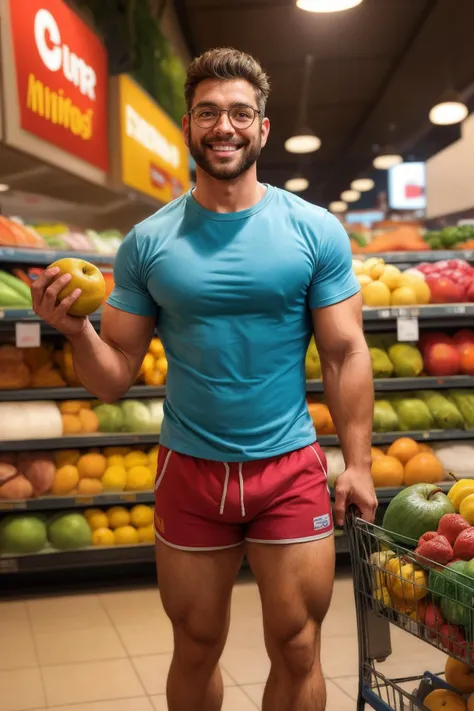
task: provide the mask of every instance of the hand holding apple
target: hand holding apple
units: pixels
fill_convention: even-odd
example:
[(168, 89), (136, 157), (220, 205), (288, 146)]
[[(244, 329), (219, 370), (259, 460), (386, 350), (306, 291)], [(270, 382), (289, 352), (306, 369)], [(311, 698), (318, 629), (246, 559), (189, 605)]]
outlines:
[(59, 275), (69, 274), (72, 277), (69, 282), (59, 293), (57, 298), (60, 303), (77, 289), (81, 289), (81, 294), (69, 308), (67, 313), (72, 316), (77, 316), (81, 317), (90, 315), (100, 307), (105, 297), (106, 289), (105, 279), (99, 269), (94, 265), (82, 259), (72, 258), (63, 258), (50, 265), (51, 269), (55, 268), (59, 269)]

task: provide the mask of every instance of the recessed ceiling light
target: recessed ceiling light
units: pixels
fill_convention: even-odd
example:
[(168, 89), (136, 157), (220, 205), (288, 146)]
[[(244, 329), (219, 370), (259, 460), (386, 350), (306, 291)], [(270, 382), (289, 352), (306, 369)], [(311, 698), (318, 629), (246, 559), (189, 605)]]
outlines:
[(4, 183), (0, 183), (0, 192), (6, 192), (11, 189), (9, 185)]
[(298, 8), (309, 12), (320, 13), (326, 13), (342, 11), (355, 7), (360, 4), (361, 4), (362, 0), (297, 0), (296, 4)]
[(321, 140), (316, 136), (310, 133), (306, 134), (296, 135), (286, 140), (285, 144), (285, 148), (288, 152), (298, 154), (304, 154), (313, 152), (319, 149), (321, 145)]
[(382, 170), (387, 170), (390, 168), (403, 162), (403, 158), (399, 154), (393, 153), (383, 153), (375, 158), (373, 162), (374, 168)]
[(361, 192), (364, 192), (372, 190), (375, 184), (371, 178), (360, 178), (352, 181), (351, 185), (351, 189)]
[(334, 213), (342, 213), (346, 211), (348, 207), (347, 203), (343, 201), (334, 201), (329, 204), (329, 210)]
[(467, 116), (469, 112), (467, 106), (460, 101), (442, 101), (432, 108), (429, 113), (429, 118), (432, 123), (436, 125), (452, 125), (462, 122)]
[(341, 193), (341, 200), (345, 202), (355, 202), (359, 200), (360, 198), (360, 192), (356, 190), (346, 190)]
[(286, 181), (285, 185), (285, 189), (292, 192), (301, 192), (307, 189), (309, 185), (309, 181), (303, 177), (296, 177)]

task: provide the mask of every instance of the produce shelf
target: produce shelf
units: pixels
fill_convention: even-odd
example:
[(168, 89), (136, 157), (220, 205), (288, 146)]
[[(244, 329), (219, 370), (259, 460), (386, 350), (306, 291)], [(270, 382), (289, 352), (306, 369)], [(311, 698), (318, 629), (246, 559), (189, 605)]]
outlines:
[(474, 303), (460, 303), (458, 304), (449, 304), (441, 305), (437, 304), (422, 306), (392, 307), (382, 308), (364, 306), (363, 312), (364, 322), (371, 323), (381, 321), (380, 329), (384, 328), (382, 323), (402, 317), (418, 317), (419, 320), (431, 320), (449, 317), (474, 317)]
[(142, 434), (122, 433), (100, 434), (95, 434), (79, 435), (45, 439), (40, 439), (0, 441), (0, 451), (14, 451), (18, 452), (23, 451), (88, 448), (102, 447), (107, 446), (128, 446), (146, 444), (154, 445), (159, 443), (159, 434)]
[[(155, 564), (155, 550), (153, 544), (136, 544), (128, 546), (92, 547), (76, 551), (70, 551), (66, 552), (53, 550), (46, 550), (36, 554), (28, 555), (6, 555), (0, 556), (0, 574), (25, 573), (31, 573), (103, 566), (120, 566), (128, 564), (146, 563)], [(348, 553), (349, 549), (348, 538), (340, 534), (335, 537), (336, 554)], [(248, 564), (245, 560), (241, 568), (248, 568)]]
[[(94, 395), (85, 389), (80, 387), (61, 387), (59, 388), (37, 388), (18, 390), (0, 390), (0, 402), (10, 401), (10, 402), (46, 400), (52, 401), (73, 400), (80, 400), (97, 399)], [(120, 399), (132, 399), (161, 398), (165, 397), (166, 391), (166, 387), (153, 387), (144, 385), (130, 387), (129, 391)]]
[[(425, 389), (435, 390), (444, 389), (453, 389), (474, 388), (474, 376), (462, 376), (440, 377), (433, 377), (397, 378), (398, 377), (379, 379), (374, 379), (374, 389), (376, 392), (399, 391), (407, 391)], [(311, 380), (306, 382), (306, 389), (307, 393), (322, 393), (324, 389), (323, 384), (321, 380)], [(2, 391), (0, 391), (0, 401), (2, 398)]]
[(413, 251), (407, 251), (366, 254), (353, 254), (353, 258), (363, 261), (369, 258), (382, 258), (387, 263), (395, 265), (404, 264), (408, 264), (412, 265), (424, 262), (432, 263), (444, 260), (458, 259), (468, 261), (474, 261), (474, 250), (430, 250), (421, 252)]
[[(42, 511), (78, 509), (92, 506), (101, 508), (118, 505), (131, 504), (147, 504), (152, 505), (154, 501), (154, 491), (144, 491), (142, 492), (126, 492), (108, 493), (91, 496), (46, 496), (34, 499), (20, 500), (0, 500), (0, 513), (7, 513), (13, 511), (33, 512)], [(387, 504), (405, 487), (385, 487), (376, 489), (378, 504)], [(443, 492), (447, 493), (452, 486), (452, 482), (446, 482), (438, 483)], [(334, 499), (334, 490), (331, 488), (331, 498)]]
[(115, 255), (105, 255), (94, 253), (84, 253), (72, 251), (64, 251), (25, 249), (2, 247), (0, 249), (0, 262), (31, 264), (42, 266), (46, 266), (59, 259), (66, 258), (70, 258), (83, 259), (97, 265), (111, 265), (114, 261)]

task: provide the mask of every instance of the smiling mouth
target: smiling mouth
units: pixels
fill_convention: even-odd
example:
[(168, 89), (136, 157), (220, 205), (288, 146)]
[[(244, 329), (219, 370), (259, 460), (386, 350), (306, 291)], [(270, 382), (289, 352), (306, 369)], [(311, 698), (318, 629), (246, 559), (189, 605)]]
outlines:
[(234, 153), (242, 147), (234, 144), (226, 144), (207, 144), (207, 148), (214, 152), (225, 153)]

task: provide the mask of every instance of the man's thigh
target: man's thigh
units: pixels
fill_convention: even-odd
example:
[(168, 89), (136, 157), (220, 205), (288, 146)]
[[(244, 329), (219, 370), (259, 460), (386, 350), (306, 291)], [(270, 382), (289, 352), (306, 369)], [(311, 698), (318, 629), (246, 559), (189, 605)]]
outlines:
[(262, 603), (263, 617), (267, 646), (280, 646), (298, 637), (307, 626), (308, 621), (313, 622), (312, 628), (315, 636), (319, 637), (320, 628), (331, 603), (335, 571), (335, 553), (334, 538), (332, 535), (318, 540), (302, 543), (283, 545), (246, 543), (246, 554), (259, 587)]

